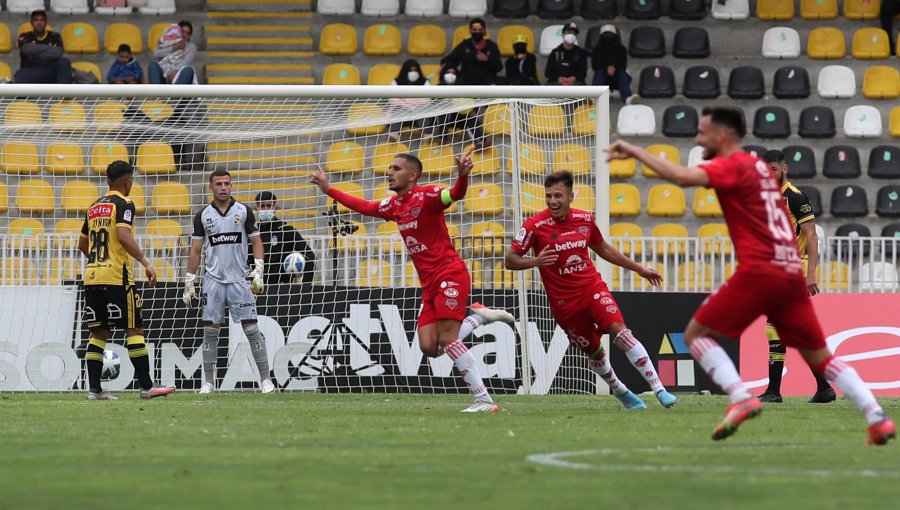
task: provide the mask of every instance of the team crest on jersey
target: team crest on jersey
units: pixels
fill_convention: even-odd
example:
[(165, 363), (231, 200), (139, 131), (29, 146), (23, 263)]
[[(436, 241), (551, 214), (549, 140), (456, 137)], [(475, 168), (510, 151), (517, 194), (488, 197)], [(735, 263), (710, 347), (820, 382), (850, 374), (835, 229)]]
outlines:
[(525, 237), (527, 232), (525, 228), (524, 227), (519, 229), (514, 239), (518, 242), (522, 242), (523, 241)]
[(443, 291), (444, 295), (450, 298), (454, 298), (458, 296), (460, 292), (456, 289), (451, 287), (452, 288), (447, 288)]
[(239, 214), (235, 214), (234, 219), (234, 221), (235, 225), (239, 225), (241, 223), (241, 219)]
[(614, 303), (614, 300), (610, 297), (603, 297), (600, 299), (600, 303), (603, 305), (610, 305)]
[(588, 235), (589, 231), (589, 227), (585, 226), (582, 226), (578, 228), (578, 232), (582, 235)]
[(414, 217), (418, 217), (418, 216), (421, 212), (421, 207), (415, 207), (410, 210), (410, 215)]
[(805, 204), (801, 206), (800, 211), (804, 213), (808, 213), (812, 211), (811, 206), (810, 204)]
[(279, 242), (278, 237), (273, 235), (271, 238), (271, 244), (273, 247), (278, 245)]
[(132, 221), (132, 213), (130, 210), (126, 210), (123, 214), (123, 219), (126, 221)]
[(452, 310), (456, 308), (459, 304), (457, 300), (453, 299), (447, 299), (446, 301), (445, 299), (445, 304), (448, 308)]

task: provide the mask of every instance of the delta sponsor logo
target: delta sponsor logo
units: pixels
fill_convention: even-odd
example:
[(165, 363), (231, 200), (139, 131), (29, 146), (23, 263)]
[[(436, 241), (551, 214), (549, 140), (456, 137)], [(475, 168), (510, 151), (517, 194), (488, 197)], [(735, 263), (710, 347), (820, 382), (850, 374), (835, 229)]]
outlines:
[(88, 219), (91, 220), (100, 217), (112, 217), (114, 209), (112, 205), (106, 204), (99, 204), (92, 206), (89, 210), (88, 215)]
[(216, 246), (226, 244), (238, 244), (241, 240), (241, 233), (222, 233), (224, 234), (211, 235), (208, 237), (211, 246)]
[(414, 220), (414, 221), (398, 225), (398, 228), (401, 232), (417, 228), (417, 220)]
[(584, 248), (588, 245), (586, 240), (578, 240), (576, 241), (567, 241), (563, 243), (556, 243), (554, 246), (554, 250), (558, 252), (573, 249), (577, 249)]

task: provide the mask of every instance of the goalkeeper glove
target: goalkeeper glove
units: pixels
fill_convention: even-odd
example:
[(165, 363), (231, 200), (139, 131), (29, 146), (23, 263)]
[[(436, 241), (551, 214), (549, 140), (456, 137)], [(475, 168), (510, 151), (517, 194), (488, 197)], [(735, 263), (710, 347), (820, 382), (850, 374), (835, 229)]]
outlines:
[(182, 300), (188, 308), (192, 308), (192, 303), (193, 299), (196, 298), (196, 291), (194, 286), (194, 282), (196, 279), (196, 274), (187, 273), (185, 277), (185, 287), (183, 295)]
[(253, 294), (257, 295), (262, 293), (264, 289), (263, 273), (264, 265), (264, 259), (254, 259), (255, 264), (255, 268), (250, 272), (249, 277), (251, 278), (250, 289)]

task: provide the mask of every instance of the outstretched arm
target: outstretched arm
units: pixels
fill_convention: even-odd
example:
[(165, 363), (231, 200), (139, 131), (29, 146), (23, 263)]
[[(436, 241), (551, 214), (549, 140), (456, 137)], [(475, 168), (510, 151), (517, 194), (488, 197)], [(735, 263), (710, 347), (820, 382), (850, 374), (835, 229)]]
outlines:
[(380, 218), (389, 219), (385, 214), (380, 211), (378, 202), (371, 202), (344, 192), (331, 186), (328, 177), (321, 166), (317, 164), (317, 170), (311, 174), (309, 179), (310, 183), (317, 185), (321, 191), (345, 206), (361, 214)]
[(709, 186), (709, 176), (702, 168), (694, 167), (688, 168), (665, 160), (648, 152), (644, 149), (631, 144), (622, 140), (617, 140), (606, 149), (609, 161), (617, 159), (627, 159), (633, 157), (639, 160), (644, 165), (650, 168), (659, 174), (661, 178), (672, 182), (682, 187), (697, 186)]
[(662, 282), (662, 277), (655, 269), (643, 266), (627, 256), (606, 241), (591, 246), (592, 250), (605, 260), (613, 264), (635, 272), (649, 281), (655, 286), (659, 286)]

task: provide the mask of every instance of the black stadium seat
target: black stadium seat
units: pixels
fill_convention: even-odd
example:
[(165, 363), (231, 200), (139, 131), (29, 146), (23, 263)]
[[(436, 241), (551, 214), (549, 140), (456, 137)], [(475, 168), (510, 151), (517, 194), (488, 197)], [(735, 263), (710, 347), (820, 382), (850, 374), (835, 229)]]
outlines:
[(584, 48), (587, 52), (590, 57), (593, 49), (599, 41), (600, 37), (600, 30), (602, 27), (601, 25), (597, 25), (590, 28), (587, 33), (585, 40)]
[(891, 257), (894, 252), (895, 243), (900, 250), (900, 223), (891, 223), (882, 228), (881, 237), (886, 237), (894, 239), (894, 242), (885, 242), (884, 247), (884, 253), (886, 257)]
[(894, 218), (900, 217), (900, 185), (892, 184), (880, 188), (877, 195), (876, 204), (876, 213), (879, 217)]
[(831, 198), (831, 214), (836, 217), (862, 217), (868, 215), (868, 205), (867, 196), (864, 188), (854, 185), (843, 185), (835, 188), (832, 193)]
[(826, 106), (810, 106), (802, 109), (798, 129), (798, 134), (804, 138), (834, 138), (836, 131), (835, 116), (833, 111)]
[(757, 145), (744, 145), (742, 148), (744, 152), (746, 152), (756, 157), (760, 158), (769, 150), (765, 147)]
[(537, 13), (540, 18), (547, 19), (562, 19), (569, 20), (574, 14), (574, 0), (538, 0)]
[(526, 18), (530, 13), (529, 4), (529, 0), (494, 0), (493, 7), (493, 15), (499, 18)]
[(710, 45), (708, 32), (704, 29), (700, 27), (684, 27), (677, 30), (674, 38), (672, 55), (678, 58), (684, 58), (688, 59), (699, 58), (707, 58), (710, 54)]
[(580, 12), (583, 18), (588, 19), (612, 19), (618, 16), (617, 0), (582, 0)]
[(783, 152), (788, 169), (788, 176), (789, 180), (815, 178), (817, 170), (815, 154), (810, 147), (798, 145), (784, 147)]
[(707, 15), (706, 3), (702, 0), (671, 0), (669, 10), (669, 18), (676, 20), (699, 20), (704, 19)]
[(809, 185), (798, 185), (797, 187), (808, 199), (812, 208), (812, 212), (817, 218), (823, 215), (823, 209), (821, 195), (819, 191), (816, 187)]
[(662, 10), (661, 5), (661, 0), (625, 0), (625, 14), (626, 18), (634, 20), (655, 20), (660, 18)]
[(861, 176), (861, 162), (859, 152), (855, 147), (846, 145), (837, 145), (828, 148), (825, 152), (823, 166), (823, 176), (830, 178), (855, 178)]
[(761, 99), (765, 94), (765, 87), (764, 78), (762, 70), (754, 66), (740, 66), (732, 69), (729, 75), (728, 85), (727, 89), (729, 97), (736, 99)]
[(650, 66), (643, 69), (640, 74), (639, 81), (638, 93), (641, 97), (652, 98), (670, 98), (676, 95), (676, 89), (674, 72), (671, 68), (664, 66)]
[(666, 50), (664, 34), (661, 28), (654, 26), (642, 26), (633, 28), (630, 34), (628, 52), (631, 57), (638, 58), (660, 58), (666, 55)]
[(715, 68), (708, 66), (693, 66), (685, 71), (683, 85), (683, 94), (686, 98), (697, 99), (715, 99), (720, 95), (721, 89), (720, 81), (718, 72)]
[(836, 230), (834, 236), (839, 237), (849, 237), (853, 239), (849, 240), (842, 240), (835, 243), (834, 250), (836, 256), (839, 252), (844, 260), (851, 251), (854, 257), (859, 257), (859, 247), (862, 246), (864, 256), (868, 256), (871, 248), (871, 243), (866, 241), (867, 238), (871, 238), (871, 232), (868, 226), (858, 223), (850, 223), (839, 226)]
[(777, 69), (774, 76), (773, 93), (776, 98), (783, 99), (807, 98), (811, 94), (810, 81), (808, 73), (806, 69), (800, 66), (788, 66)]
[(764, 106), (757, 109), (755, 114), (753, 128), (753, 134), (758, 138), (766, 139), (781, 138), (786, 138), (791, 135), (789, 113), (785, 108), (776, 106)]
[(667, 108), (664, 113), (662, 131), (665, 136), (670, 137), (693, 137), (697, 135), (699, 118), (696, 109), (688, 105), (675, 105)]
[(868, 165), (868, 176), (873, 178), (886, 179), (900, 179), (900, 150), (897, 146), (885, 145), (881, 145), (872, 149), (869, 154)]

